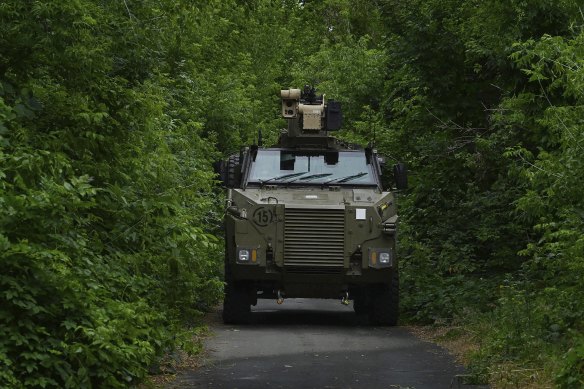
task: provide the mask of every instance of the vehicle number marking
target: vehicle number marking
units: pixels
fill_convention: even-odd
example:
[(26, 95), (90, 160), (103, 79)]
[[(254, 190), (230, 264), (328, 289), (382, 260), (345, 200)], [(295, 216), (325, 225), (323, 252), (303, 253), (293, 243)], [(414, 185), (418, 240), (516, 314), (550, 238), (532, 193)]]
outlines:
[(269, 210), (263, 207), (259, 207), (254, 213), (253, 216), (253, 220), (255, 224), (259, 226), (264, 227), (273, 222), (273, 213)]

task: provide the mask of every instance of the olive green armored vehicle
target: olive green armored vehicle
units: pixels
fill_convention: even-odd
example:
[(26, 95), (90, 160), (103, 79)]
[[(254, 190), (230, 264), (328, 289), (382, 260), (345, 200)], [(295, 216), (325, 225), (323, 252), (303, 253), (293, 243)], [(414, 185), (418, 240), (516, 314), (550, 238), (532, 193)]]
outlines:
[[(398, 260), (396, 253), (396, 239), (398, 219), (394, 194), (383, 189), (381, 180), (383, 160), (373, 148), (348, 145), (330, 136), (329, 132), (342, 128), (341, 104), (316, 95), (314, 88), (281, 90), (282, 116), (289, 121), (287, 132), (283, 132), (276, 146), (264, 148), (260, 144), (246, 147), (223, 163), (221, 169), (222, 180), (228, 189), (225, 219), (225, 292), (223, 318), (226, 323), (244, 323), (250, 319), (250, 306), (256, 304), (258, 298), (272, 298), (283, 304), (285, 298), (337, 298), (346, 305), (352, 300), (356, 314), (368, 314), (372, 324), (395, 325), (398, 318), (399, 291)], [(407, 173), (402, 163), (393, 167), (395, 189), (404, 189), (407, 185)]]

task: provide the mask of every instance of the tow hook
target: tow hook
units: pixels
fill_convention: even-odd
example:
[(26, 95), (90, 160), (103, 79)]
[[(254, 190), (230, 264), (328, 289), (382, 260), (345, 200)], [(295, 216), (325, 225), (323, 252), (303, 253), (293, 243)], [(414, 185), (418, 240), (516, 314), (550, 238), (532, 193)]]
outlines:
[(341, 304), (345, 305), (349, 305), (349, 295), (348, 291), (346, 291), (341, 300)]
[(277, 304), (281, 304), (280, 305), (284, 302), (284, 298), (282, 293), (281, 290), (278, 290), (277, 293)]

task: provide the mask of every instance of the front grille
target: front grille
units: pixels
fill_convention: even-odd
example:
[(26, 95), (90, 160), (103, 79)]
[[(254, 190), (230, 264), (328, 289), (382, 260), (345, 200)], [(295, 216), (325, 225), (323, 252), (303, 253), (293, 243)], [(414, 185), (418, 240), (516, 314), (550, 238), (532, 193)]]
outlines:
[(314, 272), (314, 268), (328, 268), (332, 272), (343, 267), (344, 239), (344, 209), (338, 209), (330, 210), (312, 209), (287, 208), (285, 212), (284, 241), (284, 265), (295, 272), (305, 268), (307, 272)]

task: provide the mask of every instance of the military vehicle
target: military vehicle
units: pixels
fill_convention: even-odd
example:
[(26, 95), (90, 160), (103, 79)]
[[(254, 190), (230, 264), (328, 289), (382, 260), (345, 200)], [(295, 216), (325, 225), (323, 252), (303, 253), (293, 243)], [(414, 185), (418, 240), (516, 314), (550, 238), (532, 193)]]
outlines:
[[(276, 146), (265, 148), (258, 142), (229, 157), (221, 166), (222, 180), (228, 189), (225, 217), (225, 290), (223, 317), (225, 323), (244, 323), (250, 319), (250, 306), (256, 304), (258, 298), (272, 298), (281, 303), (287, 298), (338, 298), (346, 305), (352, 299), (356, 314), (368, 314), (371, 322), (382, 325), (395, 325), (398, 318), (399, 290), (398, 260), (396, 253), (396, 238), (398, 219), (394, 194), (383, 190), (381, 179), (384, 161), (371, 146), (361, 147), (343, 143), (328, 134), (342, 126), (341, 103), (316, 95), (314, 88), (308, 88), (281, 90), (282, 115), (288, 122), (287, 131), (283, 131)], [(407, 185), (407, 171), (402, 163), (393, 166), (395, 189), (404, 189)]]

